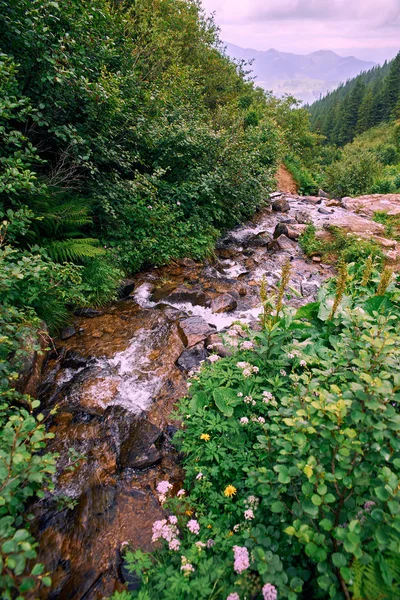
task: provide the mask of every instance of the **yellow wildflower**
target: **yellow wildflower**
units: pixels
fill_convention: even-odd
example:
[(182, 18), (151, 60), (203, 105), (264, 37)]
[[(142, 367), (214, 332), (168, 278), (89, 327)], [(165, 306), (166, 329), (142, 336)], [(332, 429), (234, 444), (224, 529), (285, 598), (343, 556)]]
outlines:
[(201, 434), (200, 438), (201, 440), (205, 440), (207, 442), (211, 439), (210, 435), (206, 433), (202, 433), (204, 434)]
[(212, 529), (212, 525), (210, 524), (208, 524), (207, 527), (208, 529)]
[(228, 536), (229, 537), (233, 536), (234, 534), (234, 532), (233, 531), (229, 531)]
[(236, 494), (237, 490), (233, 485), (228, 485), (225, 489), (224, 491), (224, 495), (227, 497), (232, 497)]
[(193, 515), (193, 511), (188, 509), (188, 510), (185, 511), (185, 514), (189, 516)]

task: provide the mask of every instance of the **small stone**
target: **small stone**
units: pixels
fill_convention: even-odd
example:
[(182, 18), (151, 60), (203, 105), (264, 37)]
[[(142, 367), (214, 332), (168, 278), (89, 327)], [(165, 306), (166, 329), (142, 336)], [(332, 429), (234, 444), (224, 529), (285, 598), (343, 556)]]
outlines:
[(277, 191), (277, 192), (270, 193), (269, 196), (271, 200), (278, 198), (282, 196), (282, 192)]
[(60, 336), (62, 340), (66, 340), (70, 338), (76, 334), (76, 328), (73, 326), (68, 326), (62, 330)]
[(319, 256), (313, 256), (312, 259), (312, 261), (316, 263), (320, 263), (321, 261), (321, 257)]
[(319, 282), (306, 281), (305, 282), (301, 282), (301, 292), (303, 296), (303, 297), (314, 296), (318, 293), (320, 286)]
[(321, 214), (325, 215), (329, 215), (333, 213), (333, 209), (332, 211), (326, 209), (322, 207), (320, 207), (319, 209), (318, 207), (318, 212)]
[(288, 201), (284, 197), (276, 200), (272, 203), (272, 210), (276, 212), (289, 212), (290, 208), (290, 205)]

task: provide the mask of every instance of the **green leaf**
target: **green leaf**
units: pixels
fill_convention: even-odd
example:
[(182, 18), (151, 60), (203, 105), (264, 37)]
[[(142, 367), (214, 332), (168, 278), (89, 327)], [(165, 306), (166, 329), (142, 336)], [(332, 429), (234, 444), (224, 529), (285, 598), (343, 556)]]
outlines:
[(348, 562), (345, 555), (341, 553), (333, 553), (332, 556), (332, 560), (334, 565), (339, 568), (339, 567), (343, 567), (346, 566), (347, 562)]
[(216, 388), (213, 392), (213, 396), (215, 403), (217, 407), (225, 416), (230, 417), (233, 415), (234, 409), (235, 406), (241, 402), (237, 395), (237, 392), (229, 388), (222, 388)]

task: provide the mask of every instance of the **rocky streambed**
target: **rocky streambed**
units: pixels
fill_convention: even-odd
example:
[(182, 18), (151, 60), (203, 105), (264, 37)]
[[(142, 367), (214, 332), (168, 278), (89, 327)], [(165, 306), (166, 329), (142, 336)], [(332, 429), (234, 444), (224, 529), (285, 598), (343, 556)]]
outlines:
[(259, 287), (262, 277), (272, 289), (278, 284), (283, 263), (289, 258), (292, 266), (287, 302), (297, 307), (314, 299), (323, 280), (333, 274), (333, 267), (322, 263), (318, 256), (312, 261), (305, 259), (296, 240), (311, 220), (323, 233), (331, 223), (360, 236), (377, 239), (392, 262), (397, 263), (400, 256), (400, 245), (384, 236), (384, 227), (370, 220), (374, 210), (384, 210), (393, 214), (400, 213), (400, 196), (373, 196), (339, 202), (326, 199), (277, 193), (271, 195), (271, 206), (251, 223), (228, 232), (218, 243), (214, 260), (202, 264), (187, 260), (137, 275), (131, 294), (101, 311), (81, 311), (47, 357), (42, 369), (39, 392), (43, 412), (48, 413), (56, 406), (58, 411), (50, 418), (50, 428), (56, 435), (49, 449), (60, 453), (55, 491), (34, 507), (36, 517), (35, 524), (40, 545), (39, 558), (51, 573), (53, 582), (48, 597), (62, 600), (104, 598), (121, 588), (124, 574), (120, 551), (125, 542), (144, 549), (151, 549), (151, 525), (162, 514), (155, 490), (158, 481), (167, 478), (178, 487), (182, 480), (182, 471), (171, 441), (178, 425), (171, 416), (175, 402), (186, 393), (187, 373), (212, 352), (226, 353), (219, 334), (238, 320), (256, 324), (260, 310)]

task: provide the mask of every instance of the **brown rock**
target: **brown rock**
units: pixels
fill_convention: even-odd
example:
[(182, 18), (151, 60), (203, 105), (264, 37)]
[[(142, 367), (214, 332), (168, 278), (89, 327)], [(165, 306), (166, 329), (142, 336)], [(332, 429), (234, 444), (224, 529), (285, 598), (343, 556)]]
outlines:
[(185, 346), (190, 348), (199, 342), (206, 339), (208, 335), (214, 332), (215, 328), (211, 326), (200, 316), (192, 316), (180, 321), (178, 325), (178, 330)]
[(226, 293), (221, 295), (212, 301), (211, 308), (212, 312), (215, 313), (229, 312), (236, 309), (237, 305), (237, 300), (231, 295)]

